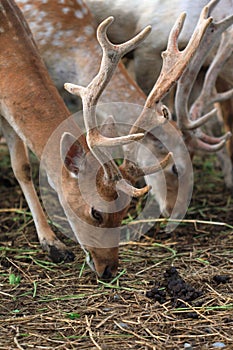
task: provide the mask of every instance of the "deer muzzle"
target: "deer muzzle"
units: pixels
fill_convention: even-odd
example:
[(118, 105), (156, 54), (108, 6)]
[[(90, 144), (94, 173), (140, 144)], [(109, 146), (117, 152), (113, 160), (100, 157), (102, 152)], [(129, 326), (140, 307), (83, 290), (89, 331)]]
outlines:
[(117, 272), (118, 266), (118, 247), (108, 248), (100, 248), (85, 246), (85, 250), (86, 250), (90, 253), (91, 257), (90, 261), (88, 262), (91, 267), (96, 273), (99, 278), (105, 280), (109, 280), (115, 276)]

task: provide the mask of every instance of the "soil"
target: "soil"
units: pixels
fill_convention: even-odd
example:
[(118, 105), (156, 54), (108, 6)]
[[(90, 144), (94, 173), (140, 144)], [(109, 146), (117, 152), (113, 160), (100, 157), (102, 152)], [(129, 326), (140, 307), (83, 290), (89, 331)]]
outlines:
[(122, 245), (120, 249), (120, 263), (118, 279), (108, 282), (98, 281), (94, 274), (86, 264), (84, 254), (77, 244), (57, 232), (59, 237), (68, 245), (75, 255), (75, 262), (54, 264), (42, 250), (38, 242), (33, 222), (25, 200), (11, 170), (6, 149), (3, 144), (0, 149), (1, 174), (0, 179), (0, 230), (1, 234), (0, 257), (0, 350), (31, 349), (103, 349), (157, 349), (233, 349), (233, 203), (231, 194), (225, 191), (222, 177), (214, 157), (200, 157), (195, 160), (195, 187), (192, 201), (184, 221), (171, 233), (165, 232), (163, 223), (157, 221), (140, 241)]

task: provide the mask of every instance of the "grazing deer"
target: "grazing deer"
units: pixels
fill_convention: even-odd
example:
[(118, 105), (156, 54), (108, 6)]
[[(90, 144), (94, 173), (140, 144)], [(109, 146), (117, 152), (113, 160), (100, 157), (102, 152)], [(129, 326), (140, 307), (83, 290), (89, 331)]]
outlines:
[[(111, 78), (121, 57), (141, 42), (150, 31), (149, 26), (132, 39), (120, 45), (114, 45), (108, 40), (106, 32), (113, 19), (108, 17), (97, 29), (97, 38), (104, 52), (99, 70), (87, 87), (66, 83), (65, 88), (70, 92), (81, 96), (83, 107), (83, 113), (86, 135), (80, 130), (58, 94), (39, 55), (29, 29), (20, 11), (12, 0), (1, 0), (0, 7), (1, 31), (0, 35), (1, 45), (0, 61), (1, 77), (0, 85), (1, 97), (0, 101), (1, 127), (9, 147), (13, 171), (23, 191), (33, 216), (40, 243), (54, 261), (73, 260), (73, 254), (67, 250), (66, 246), (58, 240), (48, 224), (32, 182), (27, 147), (33, 151), (39, 159), (43, 158), (43, 166), (51, 185), (55, 190), (76, 238), (80, 243), (83, 249), (91, 254), (90, 265), (101, 278), (108, 278), (116, 273), (118, 264), (119, 227), (127, 209), (131, 197), (137, 197), (149, 192), (149, 185), (139, 189), (134, 187), (137, 179), (145, 175), (153, 174), (168, 164), (171, 154), (167, 155), (160, 163), (142, 168), (126, 158), (119, 168), (107, 151), (108, 147), (136, 142), (144, 137), (144, 130), (151, 129), (156, 125), (169, 124), (166, 118), (168, 111), (160, 102), (163, 97), (179, 78), (200, 44), (202, 37), (211, 25), (211, 20), (208, 16), (208, 8), (204, 8), (194, 34), (185, 50), (181, 52), (177, 50), (177, 42), (184, 20), (184, 15), (180, 16), (170, 34), (167, 51), (163, 55), (164, 64), (161, 74), (146, 101), (141, 113), (126, 136), (114, 137), (104, 136), (97, 125), (96, 116), (96, 106), (101, 95)], [(174, 73), (167, 79), (167, 74), (172, 67)], [(109, 134), (115, 134), (111, 125)], [(95, 184), (95, 192), (90, 184)], [(56, 138), (52, 137), (56, 131)], [(156, 114), (159, 109), (160, 115)]]
[[(133, 164), (122, 165), (119, 169), (103, 147), (125, 144), (142, 139), (143, 133), (130, 134), (122, 137), (104, 137), (96, 126), (95, 108), (99, 98), (111, 77), (122, 55), (140, 43), (150, 31), (149, 26), (131, 40), (120, 45), (114, 45), (109, 42), (105, 32), (112, 21), (112, 17), (106, 20), (98, 27), (98, 38), (103, 50), (103, 57), (99, 71), (87, 87), (73, 87), (68, 84), (66, 88), (71, 91), (78, 90), (83, 102), (83, 112), (87, 135), (83, 134), (73, 119), (69, 117), (69, 112), (54, 86), (40, 57), (30, 31), (21, 12), (12, 0), (0, 0), (0, 41), (1, 45), (0, 62), (1, 79), (0, 84), (1, 97), (0, 102), (1, 126), (5, 138), (9, 147), (13, 171), (22, 189), (33, 216), (39, 240), (44, 250), (48, 251), (53, 261), (70, 261), (74, 258), (73, 253), (69, 252), (64, 244), (58, 240), (48, 224), (33, 185), (27, 151), (27, 147), (31, 149), (40, 160), (43, 156), (43, 165), (50, 183), (57, 193), (71, 227), (84, 250), (90, 252), (92, 259), (90, 264), (101, 278), (109, 278), (116, 273), (118, 262), (119, 226), (127, 210), (128, 198), (141, 196), (149, 191), (149, 186), (138, 189), (133, 186), (137, 179), (145, 174), (152, 173), (167, 165), (170, 158), (170, 153), (161, 164), (142, 169)], [(82, 191), (86, 190), (93, 203), (88, 203), (79, 186), (79, 176), (84, 176), (86, 180), (82, 187)], [(91, 181), (96, 184), (96, 200), (93, 189), (90, 185)], [(164, 123), (165, 118), (160, 118), (160, 123)], [(58, 130), (55, 139), (52, 135)], [(53, 142), (49, 143), (52, 138)]]
[[(29, 0), (25, 1), (16, 0), (22, 10), (29, 24), (38, 45), (40, 52), (57, 87), (63, 96), (63, 85), (66, 80), (77, 81), (81, 85), (87, 85), (98, 69), (98, 62), (101, 57), (101, 52), (94, 34), (94, 22), (90, 13), (82, 1), (45, 2), (41, 0), (33, 1)], [(190, 177), (192, 170), (189, 151), (192, 142), (192, 152), (195, 147), (198, 134), (188, 133), (188, 137), (185, 129), (179, 128), (175, 122), (171, 121), (162, 125), (151, 134), (144, 138), (144, 143), (160, 161), (168, 151), (172, 150), (175, 163), (167, 166), (163, 172), (148, 176), (148, 181), (153, 184), (152, 191), (163, 215), (178, 218), (182, 218), (186, 211), (191, 196), (192, 184)], [(100, 102), (106, 102), (113, 101), (141, 105), (145, 103), (146, 97), (134, 82), (127, 74), (121, 63), (100, 98)], [(122, 104), (116, 104), (114, 108), (121, 107), (113, 112), (118, 123), (129, 121), (132, 125), (136, 119), (135, 108), (130, 107), (122, 113)], [(209, 151), (215, 151), (223, 146), (225, 139), (208, 139), (204, 145), (205, 151), (209, 144)], [(141, 154), (141, 160), (146, 164), (150, 161), (151, 155)], [(161, 116), (166, 109), (158, 103), (157, 111)], [(148, 121), (146, 128), (153, 128), (155, 124)], [(161, 99), (165, 96), (167, 91), (163, 91), (163, 96), (158, 97)], [(70, 96), (66, 96), (65, 100), (70, 102)], [(169, 69), (164, 74), (171, 75)], [(157, 97), (152, 97), (154, 103)], [(198, 142), (197, 149), (202, 144)]]

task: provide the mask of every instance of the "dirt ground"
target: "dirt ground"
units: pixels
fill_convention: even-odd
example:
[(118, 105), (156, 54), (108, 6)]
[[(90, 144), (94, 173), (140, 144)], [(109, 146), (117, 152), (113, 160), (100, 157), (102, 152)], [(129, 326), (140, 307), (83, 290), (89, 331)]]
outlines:
[(92, 271), (86, 266), (83, 252), (74, 242), (62, 237), (76, 255), (74, 263), (53, 264), (39, 246), (33, 222), (20, 189), (11, 171), (6, 150), (3, 145), (0, 154), (1, 173), (0, 178), (0, 230), (1, 234), (0, 253), (0, 350), (31, 349), (81, 349), (100, 349), (104, 350), (133, 349), (147, 350), (152, 349), (233, 349), (233, 203), (231, 195), (225, 191), (222, 178), (214, 157), (196, 158), (195, 163), (195, 187), (191, 204), (184, 222), (171, 234), (166, 233), (163, 224), (157, 222), (150, 230), (150, 236), (145, 236), (138, 242), (134, 242), (120, 247), (120, 263), (119, 274), (115, 280), (108, 282), (97, 281)]

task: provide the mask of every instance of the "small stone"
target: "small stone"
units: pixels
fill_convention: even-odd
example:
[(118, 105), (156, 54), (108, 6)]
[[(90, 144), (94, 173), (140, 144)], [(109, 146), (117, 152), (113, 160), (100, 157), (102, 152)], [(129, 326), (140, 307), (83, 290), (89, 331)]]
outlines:
[(213, 333), (212, 332), (212, 330), (211, 329), (207, 327), (207, 328), (204, 329), (205, 332), (209, 334)]
[(108, 312), (112, 311), (112, 308), (106, 308), (108, 307), (101, 309), (105, 312)]
[(227, 346), (223, 343), (221, 342), (220, 342), (216, 342), (212, 344), (213, 347), (218, 348), (223, 348)]
[(119, 325), (123, 328), (129, 328), (128, 324), (127, 324), (123, 322), (119, 322)]
[[(118, 322), (118, 325), (121, 327), (126, 329), (129, 328), (128, 324), (127, 324), (123, 322)], [(118, 329), (117, 328), (119, 329), (120, 328), (116, 325), (114, 325), (114, 329)]]

